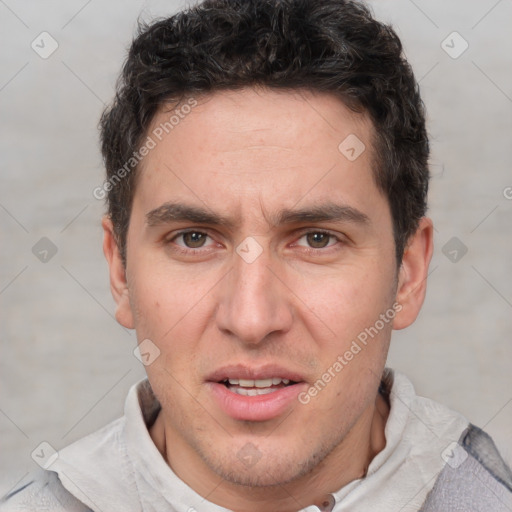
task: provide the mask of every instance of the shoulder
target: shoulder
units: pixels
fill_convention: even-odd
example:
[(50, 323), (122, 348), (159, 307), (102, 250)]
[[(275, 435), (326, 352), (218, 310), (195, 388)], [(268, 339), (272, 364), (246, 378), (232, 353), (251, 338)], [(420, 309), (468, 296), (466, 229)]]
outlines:
[(488, 472), (500, 483), (503, 485), (512, 493), (512, 471), (500, 454), (491, 437), (481, 429), (471, 424), (460, 441), (465, 450)]
[(0, 512), (26, 512), (44, 510), (51, 512), (93, 512), (65, 489), (56, 473), (52, 471), (42, 470), (34, 474), (17, 488), (13, 490), (0, 499)]
[(421, 511), (428, 512), (439, 510), (471, 510), (475, 512), (485, 512), (489, 510), (496, 512), (504, 512), (512, 510), (512, 472), (498, 451), (491, 437), (482, 430), (471, 424), (461, 436), (459, 443), (454, 443), (443, 455), (446, 463), (439, 475)]

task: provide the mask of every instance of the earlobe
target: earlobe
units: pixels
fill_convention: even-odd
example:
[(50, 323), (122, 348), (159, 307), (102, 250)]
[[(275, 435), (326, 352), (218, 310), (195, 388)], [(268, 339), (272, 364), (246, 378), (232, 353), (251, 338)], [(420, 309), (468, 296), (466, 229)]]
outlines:
[(133, 315), (131, 310), (129, 292), (126, 276), (126, 271), (116, 239), (113, 228), (112, 222), (109, 216), (105, 215), (102, 220), (102, 225), (104, 233), (103, 246), (103, 250), (109, 266), (110, 282), (111, 293), (116, 303), (116, 311), (115, 315), (116, 319), (120, 324), (129, 329), (134, 329)]
[(397, 330), (405, 328), (412, 324), (418, 315), (425, 298), (427, 282), (428, 270), (432, 255), (433, 249), (433, 224), (431, 219), (427, 217), (423, 217), (420, 221), (416, 232), (412, 235), (404, 252), (402, 263), (399, 273), (396, 301), (400, 304), (401, 308), (394, 318), (393, 328)]

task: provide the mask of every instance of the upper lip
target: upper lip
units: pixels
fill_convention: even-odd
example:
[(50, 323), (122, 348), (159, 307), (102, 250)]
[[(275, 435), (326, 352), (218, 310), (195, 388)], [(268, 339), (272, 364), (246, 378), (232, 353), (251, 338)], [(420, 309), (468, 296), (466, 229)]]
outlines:
[(302, 382), (305, 380), (303, 376), (297, 372), (275, 364), (266, 365), (258, 367), (253, 367), (242, 364), (233, 364), (224, 366), (216, 370), (207, 376), (206, 380), (210, 382), (221, 382), (230, 379), (240, 379), (261, 380), (276, 377), (287, 379), (294, 382)]

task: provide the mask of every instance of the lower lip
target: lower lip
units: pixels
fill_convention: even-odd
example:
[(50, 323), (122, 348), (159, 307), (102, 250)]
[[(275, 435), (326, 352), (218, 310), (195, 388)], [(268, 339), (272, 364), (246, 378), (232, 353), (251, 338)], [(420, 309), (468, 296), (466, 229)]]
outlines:
[(266, 421), (277, 417), (283, 414), (294, 402), (297, 403), (297, 397), (301, 390), (307, 387), (306, 383), (299, 383), (287, 386), (268, 394), (252, 396), (248, 396), (240, 395), (231, 391), (223, 384), (215, 382), (207, 382), (212, 393), (214, 400), (224, 413), (236, 420), (253, 421)]

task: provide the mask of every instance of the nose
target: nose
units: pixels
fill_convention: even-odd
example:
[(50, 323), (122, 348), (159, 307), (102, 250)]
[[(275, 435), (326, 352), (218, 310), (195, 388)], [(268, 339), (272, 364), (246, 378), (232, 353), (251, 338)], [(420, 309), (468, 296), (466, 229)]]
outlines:
[(234, 255), (234, 264), (232, 269), (221, 283), (219, 304), (216, 314), (217, 325), (224, 335), (228, 335), (246, 345), (258, 346), (273, 333), (284, 333), (291, 329), (293, 319), (292, 306), (290, 299), (291, 292), (285, 285), (281, 276), (277, 277), (279, 271), (277, 263), (272, 268), (268, 250), (264, 250), (254, 261), (245, 260), (237, 254)]

